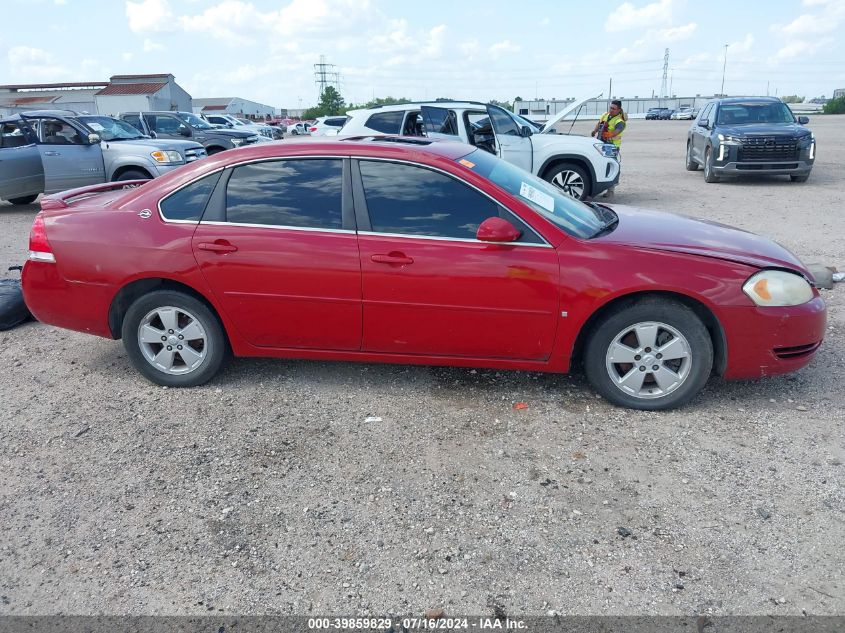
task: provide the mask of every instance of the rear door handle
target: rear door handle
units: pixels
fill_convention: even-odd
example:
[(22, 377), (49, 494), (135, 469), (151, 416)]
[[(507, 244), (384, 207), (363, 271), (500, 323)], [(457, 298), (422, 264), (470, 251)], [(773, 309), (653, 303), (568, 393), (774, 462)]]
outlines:
[(237, 247), (224, 240), (217, 240), (211, 243), (206, 242), (198, 244), (198, 249), (208, 251), (219, 253), (226, 253), (238, 251)]
[(406, 256), (402, 253), (391, 253), (389, 254), (375, 254), (371, 256), (371, 260), (376, 263), (400, 265), (412, 264), (414, 262), (413, 258)]
[(60, 152), (54, 151), (45, 151), (44, 154), (46, 156), (60, 156), (61, 154)]

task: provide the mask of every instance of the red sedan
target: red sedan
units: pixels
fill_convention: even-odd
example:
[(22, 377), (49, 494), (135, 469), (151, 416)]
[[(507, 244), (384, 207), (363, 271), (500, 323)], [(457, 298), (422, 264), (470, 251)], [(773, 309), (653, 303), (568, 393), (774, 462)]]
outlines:
[(458, 143), (388, 137), (266, 144), (225, 152), (129, 190), (124, 183), (95, 186), (46, 197), (33, 224), (23, 282), (26, 304), (41, 322), (123, 341), (133, 363), (149, 380), (162, 385), (187, 387), (205, 383), (217, 373), (229, 354), (567, 372), (577, 362), (600, 395), (617, 404), (642, 409), (676, 408), (693, 398), (713, 372), (730, 379), (755, 378), (797, 370), (811, 361), (825, 333), (826, 309), (805, 266), (787, 250), (771, 241), (737, 229), (663, 213), (574, 201), (543, 181), (479, 149)]

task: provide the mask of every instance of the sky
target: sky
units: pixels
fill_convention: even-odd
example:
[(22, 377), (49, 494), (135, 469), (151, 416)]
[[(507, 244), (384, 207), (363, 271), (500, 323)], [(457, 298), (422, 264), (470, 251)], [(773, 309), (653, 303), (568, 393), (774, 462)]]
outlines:
[(319, 100), (314, 68), (323, 55), (347, 104), (388, 96), (423, 100), (441, 97), (479, 101), (578, 97), (601, 93), (622, 97), (649, 96), (660, 92), (666, 47), (669, 51), (667, 88), (680, 97), (719, 93), (725, 65), (724, 92), (733, 95), (796, 94), (811, 99), (845, 86), (845, 0), (673, 0), (513, 1), (487, 0), (483, 2), (374, 0), (3, 0), (5, 24), (15, 27), (0, 29), (0, 84), (103, 81), (113, 74), (169, 73), (195, 98), (236, 96), (281, 108), (309, 107)]

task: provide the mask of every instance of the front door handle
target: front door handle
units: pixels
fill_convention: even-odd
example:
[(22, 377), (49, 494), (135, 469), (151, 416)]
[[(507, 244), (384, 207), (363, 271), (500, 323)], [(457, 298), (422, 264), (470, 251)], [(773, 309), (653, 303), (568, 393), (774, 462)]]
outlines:
[(411, 264), (414, 262), (413, 258), (406, 256), (402, 253), (398, 252), (392, 252), (388, 254), (375, 254), (371, 256), (371, 260), (376, 263), (399, 265)]
[(225, 240), (217, 240), (211, 243), (205, 242), (198, 244), (198, 248), (201, 250), (219, 253), (225, 253), (234, 252), (239, 249)]
[(61, 154), (60, 152), (54, 151), (45, 151), (44, 154), (46, 156), (60, 156)]

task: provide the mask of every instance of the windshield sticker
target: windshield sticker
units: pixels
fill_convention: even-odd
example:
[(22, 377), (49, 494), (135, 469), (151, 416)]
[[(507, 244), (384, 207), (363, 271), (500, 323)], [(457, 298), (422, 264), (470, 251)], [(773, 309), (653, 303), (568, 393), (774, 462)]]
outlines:
[(466, 167), (471, 169), (475, 167), (475, 163), (465, 159), (461, 159), (457, 162), (462, 165)]
[(551, 195), (547, 194), (524, 182), (521, 182), (519, 195), (537, 204), (548, 211), (554, 213), (554, 199)]
[(88, 127), (98, 132), (103, 130), (105, 129), (100, 123), (94, 122), (87, 122)]

